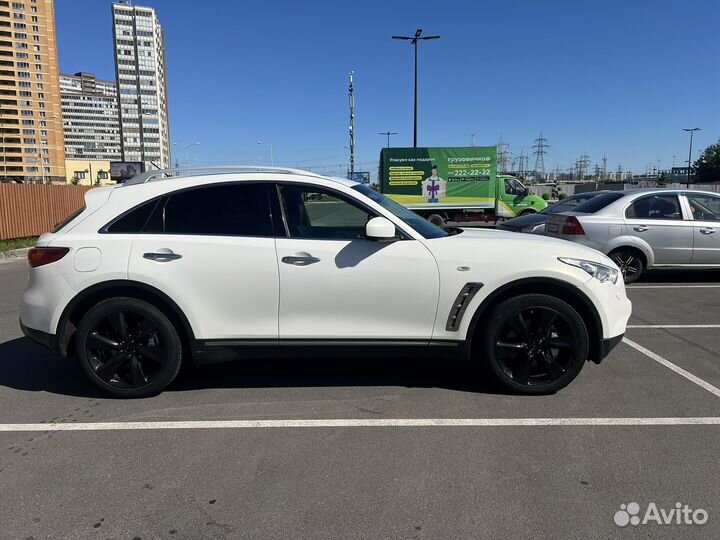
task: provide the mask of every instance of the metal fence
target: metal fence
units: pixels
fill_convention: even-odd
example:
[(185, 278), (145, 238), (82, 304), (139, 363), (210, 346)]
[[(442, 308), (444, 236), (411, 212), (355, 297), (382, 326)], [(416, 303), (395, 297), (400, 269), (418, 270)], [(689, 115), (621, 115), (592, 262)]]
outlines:
[(81, 208), (84, 204), (84, 195), (93, 186), (0, 183), (0, 240), (36, 236), (48, 231), (70, 214)]

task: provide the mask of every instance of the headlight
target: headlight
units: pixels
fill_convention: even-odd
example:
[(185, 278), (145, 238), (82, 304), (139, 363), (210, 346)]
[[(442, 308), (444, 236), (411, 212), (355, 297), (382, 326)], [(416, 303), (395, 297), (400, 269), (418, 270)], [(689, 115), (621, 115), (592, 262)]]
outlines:
[(585, 271), (593, 277), (604, 283), (608, 281), (614, 284), (617, 282), (618, 276), (619, 274), (617, 270), (608, 266), (591, 261), (569, 258), (560, 257), (557, 259), (566, 264), (577, 267)]

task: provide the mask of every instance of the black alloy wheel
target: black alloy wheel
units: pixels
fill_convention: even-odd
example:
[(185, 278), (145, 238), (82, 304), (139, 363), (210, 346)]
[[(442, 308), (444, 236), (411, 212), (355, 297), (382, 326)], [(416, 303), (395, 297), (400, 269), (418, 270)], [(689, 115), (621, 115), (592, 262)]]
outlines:
[(489, 338), (486, 344), (486, 355), (494, 375), (505, 385), (514, 390), (528, 394), (539, 394), (555, 392), (568, 384), (577, 376), (585, 362), (588, 351), (588, 337), (586, 327), (582, 319), (572, 307), (563, 301), (550, 296), (533, 294), (515, 297), (504, 302), (495, 309), (489, 327)]
[(150, 304), (131, 298), (117, 298), (101, 302), (91, 309), (82, 320), (78, 329), (78, 355), (84, 370), (99, 387), (114, 395), (122, 397), (144, 397), (156, 394), (167, 386), (176, 376), (181, 364), (181, 344), (175, 328), (162, 312)]
[(610, 255), (611, 260), (618, 266), (625, 282), (627, 284), (637, 281), (644, 271), (644, 265), (642, 259), (633, 251), (624, 249), (615, 252)]

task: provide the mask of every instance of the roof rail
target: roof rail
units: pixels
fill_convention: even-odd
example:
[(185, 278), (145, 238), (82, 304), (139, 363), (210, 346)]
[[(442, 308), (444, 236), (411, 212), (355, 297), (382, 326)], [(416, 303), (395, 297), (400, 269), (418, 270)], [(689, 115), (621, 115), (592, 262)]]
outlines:
[(125, 182), (124, 185), (132, 185), (141, 184), (157, 180), (182, 177), (218, 174), (247, 173), (266, 173), (295, 174), (304, 176), (319, 177), (323, 176), (306, 170), (300, 169), (277, 167), (253, 166), (206, 166), (204, 167), (182, 167), (149, 171), (140, 174)]

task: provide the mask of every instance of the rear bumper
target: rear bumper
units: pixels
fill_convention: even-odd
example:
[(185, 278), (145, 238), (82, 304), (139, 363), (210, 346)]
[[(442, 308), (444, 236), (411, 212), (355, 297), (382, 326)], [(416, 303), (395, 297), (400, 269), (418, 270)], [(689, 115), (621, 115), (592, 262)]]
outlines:
[(600, 343), (599, 353), (598, 358), (594, 360), (597, 364), (601, 363), (604, 358), (623, 340), (624, 334), (619, 335), (611, 338), (602, 339)]
[(20, 321), (19, 323), (22, 331), (25, 336), (35, 342), (47, 348), (53, 352), (57, 353), (57, 343), (56, 336), (39, 330), (27, 327)]

